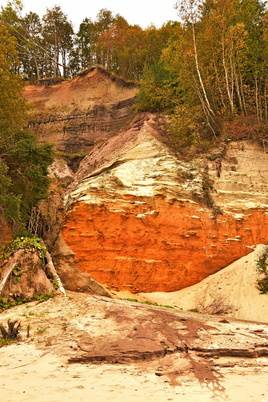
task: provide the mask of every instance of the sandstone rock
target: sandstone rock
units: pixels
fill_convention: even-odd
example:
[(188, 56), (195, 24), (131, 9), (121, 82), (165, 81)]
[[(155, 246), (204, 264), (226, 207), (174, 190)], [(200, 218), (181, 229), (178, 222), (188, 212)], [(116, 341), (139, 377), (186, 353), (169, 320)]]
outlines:
[[(222, 163), (224, 167), (219, 178), (213, 161), (208, 167), (209, 177), (213, 180), (216, 193), (211, 195), (221, 210), (221, 214), (216, 214), (202, 202), (203, 190), (202, 186), (204, 161), (196, 160), (189, 163), (178, 160), (163, 144), (159, 137), (154, 115), (148, 115), (127, 131), (122, 132), (91, 152), (89, 156), (84, 159), (66, 198), (65, 203), (68, 212), (62, 232), (62, 238), (73, 252), (72, 260), (81, 272), (87, 272), (92, 278), (114, 290), (127, 290), (131, 292), (174, 291), (191, 285), (218, 271), (251, 251), (255, 244), (267, 242), (266, 184), (268, 180), (268, 172), (264, 162), (267, 156), (260, 147), (247, 142), (236, 144), (231, 144)], [(237, 172), (247, 178), (243, 183), (243, 190), (234, 193), (235, 180), (228, 182), (231, 190), (223, 192), (223, 178), (227, 175), (232, 176), (230, 166), (233, 162), (235, 152), (237, 156)], [(258, 171), (262, 171), (262, 186), (258, 177)], [(243, 144), (244, 150), (237, 151)], [(244, 151), (248, 146), (249, 152)]]
[[(209, 164), (211, 178), (214, 180), (214, 186), (216, 190), (214, 197), (216, 203), (224, 207), (225, 211), (229, 209), (233, 211), (237, 210), (237, 220), (243, 220), (243, 211), (260, 208), (267, 210), (268, 202), (268, 155), (263, 147), (256, 141), (241, 141), (237, 142), (229, 142), (225, 152), (225, 156), (218, 160)], [(220, 165), (220, 173), (219, 170), (219, 163)]]
[[(45, 266), (37, 252), (28, 252), (21, 255), (17, 261), (15, 269), (12, 273), (2, 291), (1, 296), (7, 299), (12, 298), (16, 300), (31, 298), (36, 295), (51, 294), (54, 289), (52, 282), (48, 278), (45, 271)], [(11, 258), (10, 261), (1, 267), (0, 280), (3, 280), (8, 270), (9, 265), (12, 260)]]
[[(69, 357), (69, 363), (94, 363), (123, 364), (144, 361), (148, 364), (152, 361), (151, 367), (161, 369), (162, 375), (170, 376), (172, 382), (177, 379), (192, 372), (200, 381), (204, 385), (208, 383), (220, 386), (221, 379), (220, 370), (228, 360), (228, 364), (241, 365), (243, 360), (244, 364), (255, 364), (248, 359), (255, 359), (256, 366), (262, 364), (260, 357), (267, 360), (268, 353), (267, 344), (267, 326), (251, 322), (241, 322), (233, 320), (223, 324), (221, 319), (194, 314), (168, 310), (164, 308), (151, 306), (145, 306), (135, 303), (112, 300), (98, 300), (98, 305), (88, 301), (91, 306), (91, 313), (86, 317), (76, 319), (72, 322), (73, 326), (85, 332), (78, 342), (78, 350)], [(98, 328), (94, 322), (103, 315), (110, 331), (104, 326)], [(100, 316), (101, 308), (106, 309)], [(263, 332), (255, 332), (262, 328)], [(93, 321), (91, 315), (93, 310)], [(92, 324), (87, 326), (87, 322)]]
[(125, 124), (130, 120), (133, 113), (132, 107), (135, 101), (135, 96), (138, 90), (138, 86), (134, 83), (125, 81), (113, 75), (108, 73), (103, 69), (98, 67), (86, 70), (71, 81), (64, 81), (55, 85), (45, 86), (38, 86), (30, 85), (25, 87), (24, 95), (29, 102), (33, 104), (34, 108), (34, 115), (30, 118), (29, 126), (38, 136), (43, 141), (55, 144), (56, 149), (68, 154), (86, 154), (92, 147), (96, 140), (109, 138), (113, 135)]
[(50, 166), (48, 170), (50, 177), (59, 181), (61, 184), (66, 186), (70, 184), (73, 180), (74, 173), (73, 172), (69, 167), (63, 158), (55, 157), (53, 162)]

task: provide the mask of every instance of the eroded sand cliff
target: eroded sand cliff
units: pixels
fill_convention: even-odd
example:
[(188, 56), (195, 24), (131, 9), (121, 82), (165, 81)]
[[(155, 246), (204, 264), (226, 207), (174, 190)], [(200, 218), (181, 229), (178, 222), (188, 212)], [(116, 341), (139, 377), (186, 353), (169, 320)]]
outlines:
[[(76, 145), (82, 153), (86, 148), (79, 142), (87, 138), (87, 145), (94, 143), (94, 147), (82, 161), (75, 175), (68, 175), (69, 186), (64, 198), (65, 217), (61, 217), (62, 225), (52, 243), (54, 259), (60, 274), (67, 287), (73, 290), (89, 290), (93, 281), (110, 290), (128, 290), (132, 292), (175, 291), (197, 283), (250, 252), (255, 245), (267, 243), (268, 168), (266, 151), (261, 144), (247, 140), (222, 144), (208, 155), (187, 162), (179, 159), (164, 143), (165, 135), (165, 118), (151, 114), (139, 114), (131, 121), (126, 121), (132, 116), (127, 100), (134, 98), (138, 87), (116, 78), (99, 69), (91, 69), (72, 81), (46, 88), (41, 87), (27, 88), (26, 95), (35, 105), (38, 110), (45, 110), (52, 125), (46, 132), (52, 135), (43, 139), (55, 139), (56, 147), (62, 149), (65, 140), (70, 143), (68, 136), (63, 140), (64, 129), (56, 124), (51, 110), (66, 107), (65, 115), (69, 118), (76, 109), (87, 111), (97, 117), (96, 107), (103, 106), (109, 108), (116, 104), (127, 105), (128, 111), (121, 123), (125, 125), (116, 133), (112, 127), (117, 120), (116, 116), (105, 112), (105, 125), (97, 128), (89, 118), (87, 128), (80, 126), (83, 132), (75, 132)], [(94, 131), (95, 140), (91, 141), (89, 131)], [(59, 176), (56, 164), (53, 172)], [(103, 137), (101, 142), (94, 142), (99, 137)], [(36, 132), (42, 137), (42, 129)]]

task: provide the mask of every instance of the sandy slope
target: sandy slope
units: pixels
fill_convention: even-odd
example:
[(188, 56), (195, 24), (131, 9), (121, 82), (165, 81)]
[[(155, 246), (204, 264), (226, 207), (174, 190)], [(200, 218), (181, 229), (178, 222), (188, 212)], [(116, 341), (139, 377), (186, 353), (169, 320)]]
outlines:
[(180, 307), (186, 310), (196, 310), (210, 314), (219, 313), (241, 319), (263, 322), (268, 322), (268, 294), (262, 295), (256, 287), (257, 278), (259, 277), (256, 267), (256, 261), (263, 252), (266, 246), (262, 245), (258, 245), (254, 251), (246, 256), (236, 261), (226, 268), (208, 277), (200, 283), (176, 292), (164, 293), (159, 292), (155, 293), (143, 293), (133, 296), (139, 299), (152, 301), (164, 305), (168, 305)]

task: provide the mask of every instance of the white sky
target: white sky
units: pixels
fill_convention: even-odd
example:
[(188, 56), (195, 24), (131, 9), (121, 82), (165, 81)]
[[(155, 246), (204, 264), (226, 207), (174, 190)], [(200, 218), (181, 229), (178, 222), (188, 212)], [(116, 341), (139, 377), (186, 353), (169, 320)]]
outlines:
[[(115, 14), (119, 14), (125, 18), (129, 24), (133, 25), (135, 24), (140, 25), (143, 29), (153, 24), (158, 28), (160, 27), (169, 20), (178, 20), (174, 5), (176, 0), (22, 0), (24, 6), (23, 15), (31, 11), (37, 13), (41, 18), (46, 12), (46, 8), (51, 8), (55, 5), (59, 5), (64, 13), (68, 15), (68, 20), (73, 22), (75, 30), (78, 30), (79, 25), (85, 17), (90, 18), (94, 21), (100, 9), (105, 8), (111, 11)], [(8, 1), (6, 0), (0, 0), (0, 6), (5, 6)]]

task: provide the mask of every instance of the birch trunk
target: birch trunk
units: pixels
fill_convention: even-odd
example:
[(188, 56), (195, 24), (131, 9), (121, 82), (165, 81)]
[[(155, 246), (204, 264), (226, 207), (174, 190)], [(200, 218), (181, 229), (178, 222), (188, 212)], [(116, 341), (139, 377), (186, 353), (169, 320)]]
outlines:
[(224, 70), (225, 75), (226, 89), (232, 114), (234, 113), (234, 105), (233, 100), (230, 89), (229, 84), (229, 78), (228, 69), (226, 64), (225, 51), (224, 43), (222, 43), (222, 58)]
[(211, 114), (211, 115), (215, 115), (215, 114), (210, 104), (206, 91), (201, 74), (199, 64), (197, 50), (196, 41), (196, 37), (194, 24), (192, 24), (192, 34), (194, 50), (195, 65), (199, 81), (202, 91), (204, 98), (204, 100), (208, 109)]

